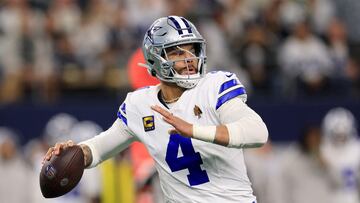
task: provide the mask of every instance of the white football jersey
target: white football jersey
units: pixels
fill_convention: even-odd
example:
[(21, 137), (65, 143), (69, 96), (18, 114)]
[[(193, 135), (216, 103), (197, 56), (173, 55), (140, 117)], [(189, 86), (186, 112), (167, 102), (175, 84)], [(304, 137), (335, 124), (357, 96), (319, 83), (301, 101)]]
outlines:
[(322, 150), (322, 154), (328, 166), (328, 169), (331, 175), (334, 182), (334, 186), (333, 196), (334, 202), (349, 203), (360, 203), (359, 189), (359, 185), (360, 171), (359, 173), (360, 165), (360, 144), (358, 140), (354, 138), (349, 141), (341, 146), (335, 146), (328, 142), (323, 143), (321, 150)]
[(152, 86), (140, 89), (128, 94), (126, 99), (119, 109), (118, 116), (128, 127), (136, 138), (146, 145), (149, 152), (156, 162), (156, 167), (159, 173), (160, 181), (164, 196), (165, 202), (220, 202), (255, 203), (256, 199), (253, 195), (251, 184), (247, 175), (242, 149), (228, 148), (223, 146), (194, 139), (186, 138), (178, 134), (169, 135), (168, 131), (174, 127), (162, 120), (161, 115), (149, 108), (155, 104), (166, 108), (175, 115), (191, 123), (205, 126), (222, 124), (217, 110), (226, 102), (236, 97), (246, 100), (246, 93), (244, 87), (233, 73), (219, 71), (206, 74), (194, 88), (186, 90), (179, 99), (170, 109), (160, 101), (159, 96), (160, 86)]

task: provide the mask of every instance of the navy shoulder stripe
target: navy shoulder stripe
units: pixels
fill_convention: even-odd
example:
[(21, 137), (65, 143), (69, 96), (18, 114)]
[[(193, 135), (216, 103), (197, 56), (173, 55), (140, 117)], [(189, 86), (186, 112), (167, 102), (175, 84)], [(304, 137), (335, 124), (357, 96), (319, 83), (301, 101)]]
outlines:
[(120, 108), (123, 113), (126, 114), (126, 103), (123, 103)]
[(222, 97), (218, 98), (216, 106), (216, 110), (222, 106), (223, 104), (232, 99), (240, 95), (246, 94), (245, 88), (244, 87), (241, 87), (234, 89), (221, 96)]
[(127, 119), (125, 115), (126, 115), (126, 103), (124, 102), (120, 107), (120, 108), (117, 114), (118, 118), (121, 119), (127, 126)]
[(117, 115), (119, 119), (121, 119), (127, 126), (127, 119), (124, 115), (123, 116), (119, 110), (117, 114)]
[(238, 80), (234, 79), (227, 81), (222, 84), (220, 88), (219, 93), (220, 94), (226, 90), (234, 86), (239, 85), (239, 84)]

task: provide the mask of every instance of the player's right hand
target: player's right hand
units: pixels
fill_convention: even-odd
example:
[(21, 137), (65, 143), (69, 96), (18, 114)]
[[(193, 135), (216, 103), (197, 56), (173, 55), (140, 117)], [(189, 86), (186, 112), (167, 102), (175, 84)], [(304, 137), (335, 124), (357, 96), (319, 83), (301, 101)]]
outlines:
[(43, 159), (42, 164), (46, 163), (45, 162), (45, 161), (49, 161), (53, 155), (59, 155), (61, 152), (63, 150), (74, 145), (74, 142), (71, 140), (69, 140), (65, 142), (56, 143), (55, 146), (49, 148)]
[(153, 106), (151, 106), (151, 109), (157, 112), (163, 116), (163, 120), (173, 126), (175, 128), (169, 130), (169, 134), (179, 133), (181, 135), (185, 137), (189, 137), (189, 138), (193, 137), (193, 133), (192, 130), (193, 128), (191, 123), (189, 123), (182, 119), (172, 114), (172, 113), (165, 109), (157, 105)]

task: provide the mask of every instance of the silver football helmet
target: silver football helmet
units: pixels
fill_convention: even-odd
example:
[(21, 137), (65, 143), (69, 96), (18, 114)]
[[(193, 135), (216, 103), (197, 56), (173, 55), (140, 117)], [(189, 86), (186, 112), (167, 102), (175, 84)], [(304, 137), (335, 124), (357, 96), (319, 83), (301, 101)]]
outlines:
[[(167, 82), (175, 83), (179, 86), (185, 88), (192, 88), (197, 85), (198, 81), (204, 76), (205, 72), (206, 55), (205, 50), (205, 41), (193, 24), (185, 18), (177, 16), (169, 16), (167, 17), (163, 17), (155, 21), (146, 32), (143, 42), (143, 51), (146, 63), (142, 65), (146, 67), (151, 75), (155, 76), (161, 80)], [(167, 56), (166, 49), (170, 47), (174, 47), (181, 48), (178, 46), (185, 44), (193, 44), (195, 49), (195, 54), (192, 54), (193, 57), (184, 59), (185, 62), (191, 60), (198, 60), (197, 74), (181, 75), (175, 71), (174, 67), (173, 67), (176, 61), (169, 60)]]
[(324, 133), (325, 137), (335, 142), (343, 142), (348, 140), (357, 136), (357, 129), (356, 120), (352, 113), (348, 110), (344, 108), (340, 107), (336, 107), (338, 108), (331, 109), (326, 115), (323, 120), (322, 128)]

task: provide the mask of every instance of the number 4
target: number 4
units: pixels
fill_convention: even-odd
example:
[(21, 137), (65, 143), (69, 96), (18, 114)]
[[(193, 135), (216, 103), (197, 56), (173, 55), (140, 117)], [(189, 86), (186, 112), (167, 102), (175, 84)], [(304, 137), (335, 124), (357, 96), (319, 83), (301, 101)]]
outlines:
[[(195, 152), (190, 138), (184, 137), (178, 134), (171, 134), (168, 145), (165, 159), (170, 168), (172, 172), (180, 171), (181, 170), (188, 169), (189, 173), (187, 176), (190, 185), (192, 186), (199, 185), (210, 181), (209, 180), (206, 170), (202, 170), (200, 166), (203, 162), (199, 152)], [(178, 157), (178, 153), (179, 147), (181, 148), (183, 155), (182, 157)]]

